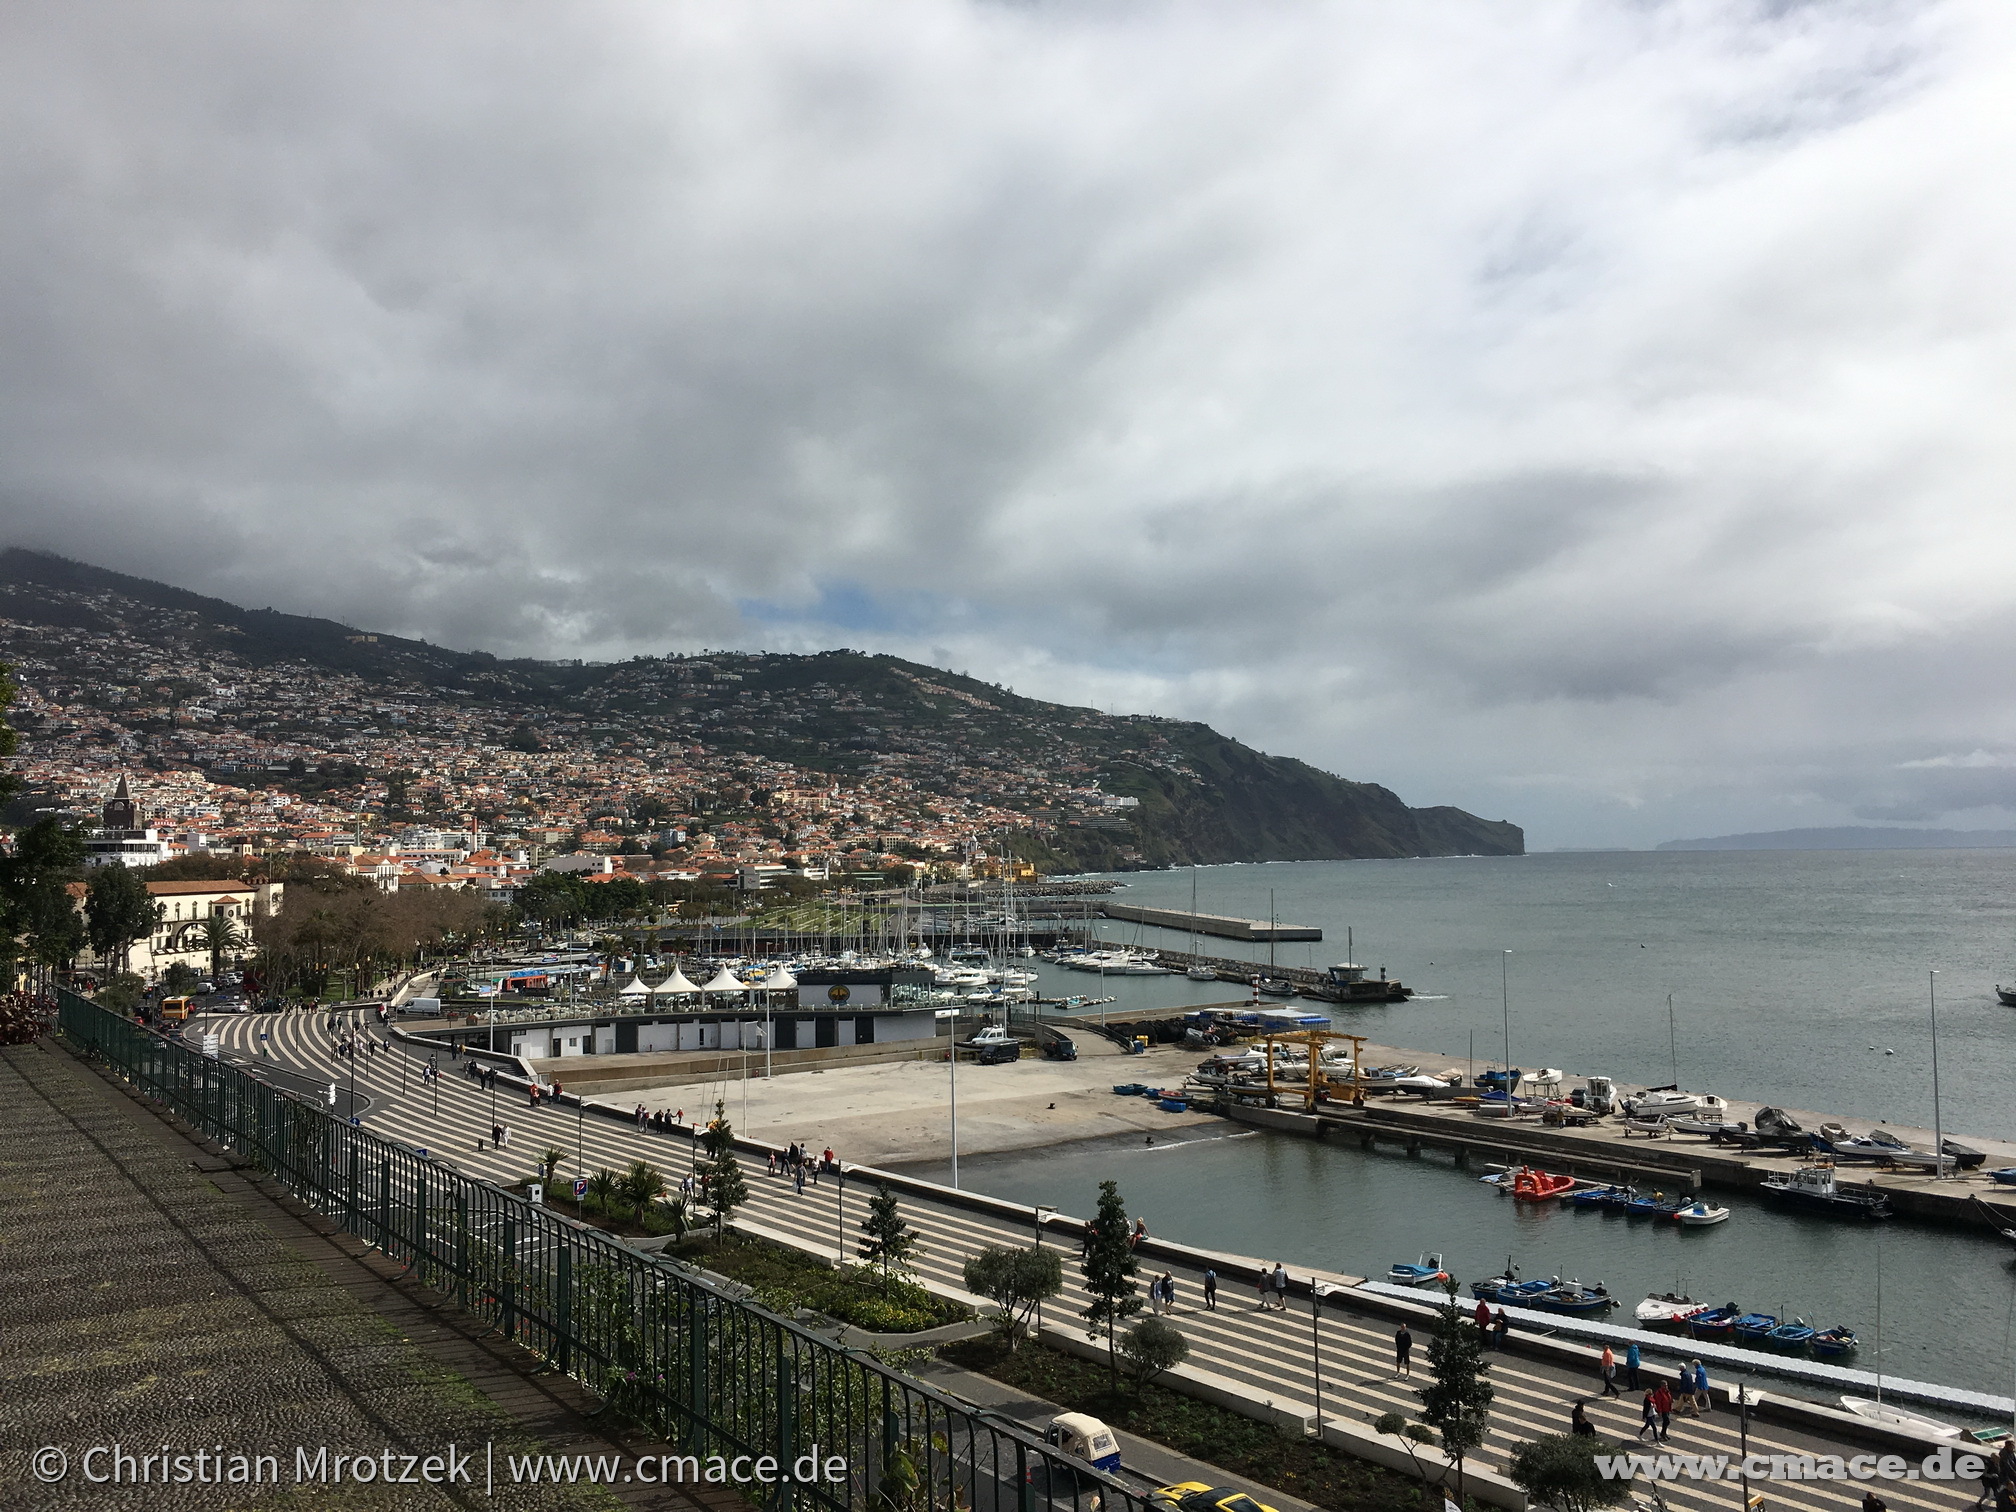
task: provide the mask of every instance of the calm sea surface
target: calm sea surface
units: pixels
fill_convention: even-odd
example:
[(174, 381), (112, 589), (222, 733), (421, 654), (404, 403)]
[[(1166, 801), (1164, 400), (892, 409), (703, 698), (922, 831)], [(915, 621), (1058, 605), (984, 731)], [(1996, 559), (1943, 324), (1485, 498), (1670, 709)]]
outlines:
[[(1660, 1084), (1674, 1078), (1666, 999), (1673, 993), (1682, 1086), (1844, 1115), (1853, 1126), (1884, 1120), (1930, 1126), (1932, 1103), (1928, 971), (1937, 967), (1941, 1108), (1948, 1131), (2016, 1138), (2016, 1101), (2009, 1093), (2016, 1011), (1998, 1006), (1991, 987), (2016, 980), (2016, 852), (1639, 853), (1395, 862), (1298, 863), (1199, 869), (1201, 911), (1267, 918), (1323, 927), (1323, 944), (1279, 946), (1280, 965), (1325, 965), (1343, 958), (1346, 927), (1355, 929), (1357, 959), (1401, 978), (1421, 996), (1405, 1004), (1333, 1011), (1339, 1027), (1464, 1062), (1474, 1048), (1479, 1068), (1503, 1056), (1502, 952), (1508, 949), (1513, 1060)], [(2009, 1394), (2016, 1383), (2016, 1272), (2001, 1241), (1905, 1222), (1863, 1227), (1787, 1215), (1727, 1193), (1732, 1221), (1709, 1231), (1510, 1203), (1443, 1156), (1366, 1152), (1275, 1135), (1244, 1133), (1150, 1147), (1104, 1144), (963, 1161), (963, 1185), (1089, 1214), (1100, 1179), (1117, 1178), (1131, 1208), (1167, 1237), (1366, 1275), (1434, 1250), (1466, 1284), (1516, 1258), (1525, 1272), (1603, 1281), (1628, 1301), (1679, 1285), (1692, 1295), (1859, 1329), (1864, 1367)], [(1051, 970), (1046, 987), (1118, 996), (1114, 1009), (1227, 998), (1226, 988), (1177, 978), (1107, 979)], [(1129, 874), (1120, 901), (1188, 907), (1191, 874)], [(1182, 948), (1183, 935), (1107, 922), (1108, 940)], [(1267, 961), (1266, 949), (1212, 941), (1211, 950)], [(1875, 1350), (1878, 1278), (1882, 1287), (1882, 1352)]]

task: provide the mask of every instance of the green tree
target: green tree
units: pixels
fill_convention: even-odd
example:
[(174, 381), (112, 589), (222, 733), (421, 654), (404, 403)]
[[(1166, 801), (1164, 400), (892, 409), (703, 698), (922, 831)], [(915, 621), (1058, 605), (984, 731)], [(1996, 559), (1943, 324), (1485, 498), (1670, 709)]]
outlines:
[(199, 978), (193, 967), (182, 961), (175, 961), (168, 966), (163, 974), (162, 984), (165, 991), (171, 995), (187, 995), (193, 990)]
[(1118, 1350), (1137, 1386), (1143, 1386), (1187, 1358), (1190, 1352), (1187, 1340), (1180, 1330), (1161, 1318), (1150, 1316), (1133, 1325), (1120, 1339)]
[(865, 1236), (858, 1248), (859, 1258), (881, 1267), (884, 1292), (888, 1291), (893, 1275), (910, 1273), (913, 1259), (922, 1253), (921, 1236), (904, 1221), (899, 1209), (896, 1194), (885, 1185), (878, 1185), (876, 1196), (870, 1201), (868, 1215), (859, 1226)]
[(1618, 1505), (1629, 1499), (1629, 1482), (1604, 1476), (1595, 1461), (1598, 1442), (1593, 1436), (1550, 1436), (1521, 1444), (1515, 1451), (1509, 1466), (1509, 1477), (1526, 1492), (1532, 1501), (1556, 1508), (1561, 1512), (1595, 1512), (1599, 1508)]
[(553, 1181), (559, 1165), (565, 1159), (565, 1152), (558, 1147), (548, 1147), (541, 1153), (540, 1162), (544, 1172), (544, 1180), (549, 1183)]
[(1129, 1219), (1115, 1181), (1109, 1180), (1100, 1183), (1100, 1197), (1090, 1242), (1081, 1268), (1091, 1303), (1082, 1313), (1089, 1323), (1088, 1336), (1096, 1341), (1104, 1330), (1115, 1387), (1119, 1378), (1119, 1359), (1115, 1349), (1115, 1325), (1139, 1311), (1142, 1305), (1134, 1278), (1139, 1268), (1129, 1241)]
[(703, 1188), (716, 1217), (716, 1236), (723, 1234), (735, 1208), (745, 1204), (751, 1195), (735, 1154), (732, 1126), (725, 1117), (725, 1101), (717, 1101), (715, 1115), (702, 1135), (702, 1144), (708, 1154), (708, 1163), (703, 1178)]
[(1435, 1331), (1429, 1342), (1428, 1361), (1434, 1376), (1432, 1384), (1414, 1390), (1422, 1403), (1421, 1419), (1440, 1432), (1443, 1449), (1456, 1468), (1456, 1503), (1462, 1504), (1465, 1457), (1482, 1445), (1495, 1390), (1486, 1377), (1489, 1369), (1484, 1332), (1457, 1305), (1455, 1280), (1445, 1283), (1446, 1303), (1437, 1309)]
[(1043, 1248), (1008, 1248), (989, 1246), (965, 1261), (962, 1270), (966, 1290), (992, 1300), (998, 1309), (994, 1326), (1013, 1351), (1039, 1304), (1062, 1293), (1062, 1261), (1059, 1251)]
[(67, 888), (77, 875), (85, 853), (81, 833), (48, 817), (18, 833), (11, 851), (0, 857), (0, 938), (11, 950), (13, 958), (47, 968), (61, 967), (74, 959), (86, 944), (85, 925)]
[(100, 961), (126, 971), (132, 945), (149, 936), (160, 922), (163, 907), (153, 899), (142, 876), (123, 866), (106, 866), (95, 869), (88, 880), (84, 905), (86, 939)]

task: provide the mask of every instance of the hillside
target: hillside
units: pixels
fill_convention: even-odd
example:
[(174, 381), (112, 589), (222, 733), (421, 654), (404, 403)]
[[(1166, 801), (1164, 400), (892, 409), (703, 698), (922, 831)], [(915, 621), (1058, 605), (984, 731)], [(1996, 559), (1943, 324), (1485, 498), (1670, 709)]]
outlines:
[[(23, 669), (22, 729), (46, 746), (108, 740), (157, 768), (187, 764), (217, 775), (286, 770), (278, 754), (329, 786), (356, 783), (359, 805), (404, 803), (413, 746), (653, 760), (666, 750), (765, 763), (772, 773), (746, 779), (752, 789), (787, 769), (956, 801), (971, 813), (1024, 815), (1012, 844), (1049, 869), (1109, 869), (1202, 862), (1521, 853), (1521, 829), (1446, 807), (1410, 809), (1392, 792), (1254, 750), (1203, 725), (1057, 705), (898, 658), (842, 650), (810, 655), (723, 653), (596, 664), (500, 659), (266, 609), (256, 610), (44, 554), (12, 548), (0, 554), (0, 618), (6, 622), (5, 656)], [(599, 786), (620, 802), (618, 777), (576, 774), (571, 785)]]

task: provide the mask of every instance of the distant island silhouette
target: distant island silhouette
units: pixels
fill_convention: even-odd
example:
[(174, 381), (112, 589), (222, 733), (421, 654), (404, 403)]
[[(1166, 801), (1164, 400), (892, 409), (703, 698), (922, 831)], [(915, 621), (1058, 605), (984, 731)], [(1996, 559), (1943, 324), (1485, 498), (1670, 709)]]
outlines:
[(1659, 851), (1941, 849), (2016, 847), (2016, 830), (1959, 830), (1848, 826), (1844, 827), (1794, 829), (1664, 841), (1654, 848)]

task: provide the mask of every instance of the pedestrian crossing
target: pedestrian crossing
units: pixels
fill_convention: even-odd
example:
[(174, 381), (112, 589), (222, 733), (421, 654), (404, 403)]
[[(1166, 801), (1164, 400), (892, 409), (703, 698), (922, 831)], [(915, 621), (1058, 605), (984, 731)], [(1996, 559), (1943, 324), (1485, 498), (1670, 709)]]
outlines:
[[(424, 1057), (398, 1042), (354, 1060), (358, 1089), (373, 1099), (363, 1123), (379, 1135), (423, 1148), (468, 1174), (505, 1182), (532, 1174), (547, 1147), (563, 1150), (562, 1170), (622, 1169), (640, 1159), (659, 1167), (672, 1186), (690, 1170), (696, 1147), (684, 1131), (668, 1135), (545, 1102), (537, 1108), (514, 1089), (480, 1090), (445, 1049), (436, 1057), (438, 1080), (424, 1080)], [(1391, 1321), (1326, 1303), (1318, 1323), (1298, 1300), (1288, 1312), (1259, 1308), (1255, 1295), (1223, 1279), (1216, 1311), (1203, 1308), (1201, 1269), (1157, 1258), (1143, 1265), (1142, 1296), (1150, 1275), (1166, 1271), (1177, 1279), (1179, 1302), (1169, 1319), (1189, 1338), (1191, 1366), (1242, 1386), (1256, 1398), (1313, 1413), (1319, 1392), (1325, 1421), (1364, 1424), (1390, 1410), (1414, 1417), (1420, 1405), (1409, 1386), (1426, 1380), (1428, 1325), (1415, 1324), (1414, 1383), (1394, 1374)], [(1493, 1355), (1490, 1377), (1497, 1391), (1486, 1445), (1473, 1461), (1501, 1470), (1519, 1442), (1566, 1431), (1572, 1403), (1584, 1399), (1602, 1438), (1631, 1448), (1640, 1423), (1636, 1397), (1602, 1400), (1594, 1373), (1579, 1378), (1566, 1367), (1513, 1354)], [(738, 1214), (818, 1254), (852, 1253), (868, 1193), (866, 1180), (824, 1178), (799, 1193), (786, 1178), (766, 1176), (760, 1156), (744, 1162), (752, 1199)], [(280, 1065), (346, 1084), (354, 1066), (337, 1055), (325, 1013), (296, 1013), (204, 1019), (233, 1059), (256, 1063), (265, 1054)], [(986, 1245), (1028, 1245), (1034, 1236), (1033, 1218), (1021, 1222), (904, 1194), (901, 1211), (922, 1236), (919, 1280), (959, 1289), (963, 1261)], [(1720, 1407), (1701, 1420), (1675, 1416), (1668, 1452), (1737, 1456), (1744, 1446), (1732, 1412)], [(1958, 1512), (1975, 1500), (1973, 1483), (1883, 1481), (1873, 1487), (1895, 1512)], [(1865, 1486), (1857, 1482), (1782, 1481), (1760, 1486), (1768, 1506), (1803, 1511), (1857, 1506)], [(1747, 1437), (1748, 1453), (1787, 1455), (1866, 1452), (1860, 1444), (1832, 1443), (1783, 1426), (1752, 1420)], [(1682, 1480), (1660, 1487), (1664, 1503), (1675, 1509), (1741, 1508), (1737, 1485)], [(1086, 1301), (1075, 1264), (1066, 1263), (1066, 1295), (1044, 1306), (1048, 1324), (1074, 1320)], [(502, 1151), (491, 1146), (492, 1124), (508, 1125), (511, 1143)], [(363, 1023), (376, 1039), (376, 1016), (351, 1012), (338, 1021)]]

